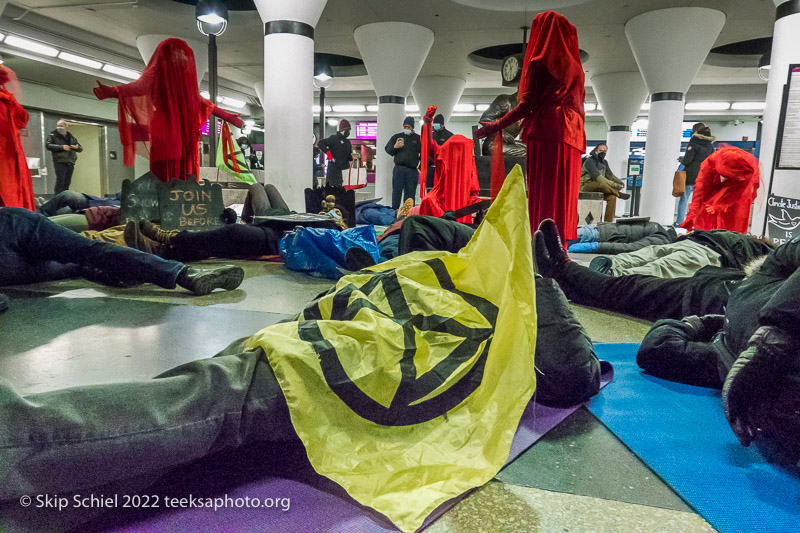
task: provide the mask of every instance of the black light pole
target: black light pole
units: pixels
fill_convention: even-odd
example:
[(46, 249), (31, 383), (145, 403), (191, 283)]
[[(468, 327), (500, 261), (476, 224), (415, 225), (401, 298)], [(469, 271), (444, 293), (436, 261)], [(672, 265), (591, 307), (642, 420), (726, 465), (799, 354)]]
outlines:
[[(226, 7), (221, 1), (213, 0), (199, 0), (196, 7), (196, 18), (199, 31), (209, 37), (208, 53), (209, 89), (210, 100), (215, 106), (217, 102), (218, 82), (217, 53), (216, 37), (223, 34), (227, 27), (228, 12)], [(217, 118), (211, 114), (209, 121), (210, 153), (210, 166), (216, 166), (217, 144)]]
[(320, 89), (320, 97), (319, 101), (320, 109), (320, 119), (318, 130), (318, 138), (320, 140), (325, 138), (325, 98), (326, 88), (329, 88), (333, 82), (332, 69), (326, 65), (315, 66), (314, 79), (314, 86)]

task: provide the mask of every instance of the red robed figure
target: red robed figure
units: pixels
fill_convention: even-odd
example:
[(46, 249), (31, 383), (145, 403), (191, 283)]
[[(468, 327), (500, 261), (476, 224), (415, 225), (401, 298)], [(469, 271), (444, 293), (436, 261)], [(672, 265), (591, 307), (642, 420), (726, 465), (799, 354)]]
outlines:
[[(473, 141), (461, 135), (454, 135), (440, 147), (432, 140), (429, 146), (436, 162), (436, 168), (433, 187), (429, 193), (423, 197), (421, 201), (419, 214), (438, 217), (443, 216), (444, 212), (450, 210), (454, 211), (471, 205), (479, 201), (480, 188), (477, 176), (473, 150), (474, 145)], [(472, 223), (472, 215), (459, 218), (459, 222)]]
[[(527, 176), (531, 230), (535, 231), (542, 220), (552, 217), (565, 241), (577, 238), (577, 205), (580, 183), (581, 157), (587, 147), (584, 126), (584, 74), (581, 62), (576, 28), (563, 16), (551, 10), (537, 15), (532, 23), (530, 38), (525, 56), (519, 89), (519, 105), (498, 121), (487, 124), (476, 132), (476, 137), (484, 137), (522, 119), (522, 138), (527, 144)], [(498, 177), (493, 174), (492, 190), (499, 190)], [(502, 157), (502, 151), (494, 150), (494, 157)], [(502, 168), (501, 164), (492, 168)]]
[(20, 104), (10, 90), (10, 86), (16, 82), (16, 77), (11, 69), (0, 65), (0, 196), (5, 206), (25, 208), (34, 211), (36, 210), (31, 176), (20, 140), (19, 131), (25, 128), (29, 117), (28, 113)]
[(162, 181), (173, 179), (187, 180), (187, 174), (193, 174), (196, 180), (199, 173), (199, 154), (200, 128), (212, 114), (239, 127), (243, 126), (241, 119), (218, 108), (199, 94), (194, 54), (190, 47), (181, 39), (169, 38), (159, 44), (140, 78), (132, 83), (111, 87), (99, 83), (94, 92), (98, 99), (118, 98), (118, 112), (120, 136), (124, 149), (124, 166), (134, 166), (136, 154), (150, 158), (150, 170)]
[(751, 208), (760, 184), (760, 173), (758, 161), (752, 154), (736, 147), (726, 146), (711, 154), (702, 164), (696, 182), (687, 217), (680, 226), (689, 230), (701, 230), (724, 229), (741, 233), (747, 233)]

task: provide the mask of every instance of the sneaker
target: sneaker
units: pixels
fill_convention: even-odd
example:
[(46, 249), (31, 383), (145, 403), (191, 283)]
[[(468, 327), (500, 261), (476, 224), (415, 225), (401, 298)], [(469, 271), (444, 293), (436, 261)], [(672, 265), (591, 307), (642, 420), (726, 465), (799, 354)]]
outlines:
[(203, 270), (192, 267), (187, 267), (178, 277), (177, 284), (199, 296), (206, 295), (217, 289), (230, 290), (236, 289), (242, 282), (244, 278), (244, 272), (242, 268), (235, 266), (225, 266), (223, 267)]
[(602, 274), (611, 275), (612, 259), (604, 256), (600, 256), (593, 258), (589, 264), (589, 269)]

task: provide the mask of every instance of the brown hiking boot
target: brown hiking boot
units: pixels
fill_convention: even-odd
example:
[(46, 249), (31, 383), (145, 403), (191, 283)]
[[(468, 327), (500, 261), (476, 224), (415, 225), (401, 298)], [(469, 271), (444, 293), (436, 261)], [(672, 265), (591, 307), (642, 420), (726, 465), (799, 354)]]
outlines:
[(626, 200), (630, 198), (632, 196), (628, 193), (626, 193), (619, 191), (618, 193), (618, 197), (621, 199)]
[(399, 209), (398, 209), (396, 218), (399, 220), (400, 219), (408, 216), (410, 211), (414, 206), (414, 199), (408, 197), (405, 201)]
[(140, 230), (139, 225), (134, 221), (129, 221), (126, 225), (124, 231), (124, 239), (127, 247), (158, 256), (164, 258), (168, 258), (168, 251), (169, 247), (146, 237)]
[(172, 239), (177, 236), (179, 232), (176, 230), (167, 231), (162, 229), (158, 226), (147, 220), (139, 220), (139, 229), (144, 236), (159, 243), (170, 246), (173, 244)]

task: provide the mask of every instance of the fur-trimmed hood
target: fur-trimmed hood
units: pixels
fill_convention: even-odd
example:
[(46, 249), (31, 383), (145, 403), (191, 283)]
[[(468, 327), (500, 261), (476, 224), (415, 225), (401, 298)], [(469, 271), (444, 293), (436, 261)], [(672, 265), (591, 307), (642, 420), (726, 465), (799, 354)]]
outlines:
[(698, 140), (712, 142), (716, 141), (716, 137), (703, 135), (699, 133), (693, 133), (692, 137), (697, 139)]

